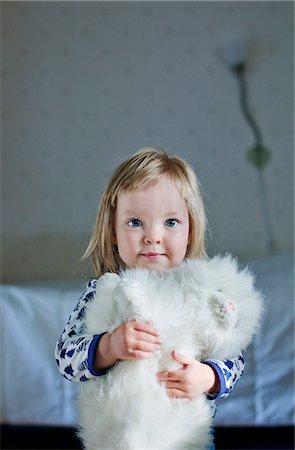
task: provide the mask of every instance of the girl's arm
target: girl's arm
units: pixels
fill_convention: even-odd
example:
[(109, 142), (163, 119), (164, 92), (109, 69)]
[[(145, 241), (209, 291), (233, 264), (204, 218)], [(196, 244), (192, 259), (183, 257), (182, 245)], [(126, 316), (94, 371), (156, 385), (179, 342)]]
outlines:
[(161, 345), (161, 340), (158, 332), (153, 328), (149, 322), (143, 322), (136, 320), (131, 320), (133, 321), (124, 322), (112, 332), (103, 334), (97, 346), (94, 362), (94, 370), (100, 370), (109, 368), (121, 360), (132, 360), (145, 359), (151, 357), (155, 351), (159, 350)]
[(99, 335), (90, 335), (85, 332), (84, 314), (87, 303), (92, 300), (96, 287), (96, 279), (89, 282), (85, 290), (74, 309), (56, 345), (55, 352), (56, 361), (60, 372), (64, 377), (72, 381), (85, 381), (103, 374), (107, 371), (105, 370), (96, 371), (94, 368), (94, 361), (96, 349), (99, 342), (104, 333)]
[(169, 372), (162, 372), (157, 375), (158, 380), (165, 383), (167, 392), (170, 397), (181, 398), (187, 398), (191, 400), (205, 393), (208, 398), (214, 400), (223, 397), (227, 397), (243, 373), (244, 367), (244, 360), (241, 354), (236, 358), (227, 361), (211, 360), (200, 362), (180, 354), (173, 352), (172, 357), (183, 366), (180, 369)]
[(56, 345), (55, 354), (56, 360), (60, 373), (66, 378), (72, 381), (86, 381), (92, 378), (105, 374), (111, 366), (120, 360), (142, 359), (149, 358), (156, 351), (160, 348), (161, 342), (158, 332), (148, 323), (137, 321), (132, 321), (121, 324), (118, 328), (111, 333), (105, 333), (94, 335), (90, 335), (86, 333), (85, 319), (85, 312), (88, 301), (92, 301), (96, 288), (96, 280), (91, 280), (88, 285), (73, 311), (63, 332)]

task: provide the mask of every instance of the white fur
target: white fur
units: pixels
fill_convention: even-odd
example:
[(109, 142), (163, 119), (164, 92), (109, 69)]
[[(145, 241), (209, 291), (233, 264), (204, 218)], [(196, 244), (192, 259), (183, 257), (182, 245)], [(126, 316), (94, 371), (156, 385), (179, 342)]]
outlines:
[(80, 435), (86, 450), (112, 450), (121, 449), (128, 450), (151, 449), (183, 450), (191, 448), (198, 450), (204, 449), (209, 445), (213, 411), (205, 395), (192, 401), (168, 398), (164, 388), (156, 380), (155, 373), (176, 367), (172, 360), (171, 353), (173, 349), (183, 354), (201, 360), (212, 358), (225, 359), (236, 356), (250, 344), (253, 335), (257, 332), (262, 309), (262, 298), (253, 286), (253, 277), (248, 270), (239, 271), (236, 260), (228, 255), (224, 257), (217, 256), (210, 260), (188, 260), (177, 268), (160, 272), (137, 269), (128, 269), (118, 274), (106, 274), (98, 280), (95, 298), (89, 303), (86, 313), (86, 323), (87, 333), (92, 334), (114, 330), (123, 322), (135, 319), (150, 321), (159, 332), (162, 340), (161, 349), (148, 360), (122, 361), (117, 364), (104, 376), (82, 383), (78, 402), (81, 428)]

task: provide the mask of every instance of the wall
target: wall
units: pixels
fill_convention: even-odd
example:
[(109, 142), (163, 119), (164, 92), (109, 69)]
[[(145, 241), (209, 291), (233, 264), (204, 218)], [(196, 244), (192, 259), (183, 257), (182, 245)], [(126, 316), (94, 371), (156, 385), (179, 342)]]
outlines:
[(242, 257), (264, 256), (267, 252), (265, 227), (263, 220), (256, 170), (246, 162), (246, 153), (253, 143), (253, 136), (239, 109), (237, 80), (218, 57), (220, 48), (242, 38), (249, 38), (253, 44), (247, 76), (251, 108), (262, 129), (265, 143), (271, 152), (271, 162), (263, 171), (276, 250), (282, 252), (291, 250), (293, 238), (293, 71), (294, 54), (293, 2), (270, 1), (254, 2), (74, 2), (1, 2), (2, 16), (2, 245), (2, 280), (8, 282), (37, 279), (74, 278), (88, 274), (88, 269), (77, 265), (91, 232), (100, 195), (113, 169), (121, 160), (141, 147), (156, 144), (187, 159), (194, 167), (203, 186), (211, 233), (207, 233), (210, 253), (230, 251)]

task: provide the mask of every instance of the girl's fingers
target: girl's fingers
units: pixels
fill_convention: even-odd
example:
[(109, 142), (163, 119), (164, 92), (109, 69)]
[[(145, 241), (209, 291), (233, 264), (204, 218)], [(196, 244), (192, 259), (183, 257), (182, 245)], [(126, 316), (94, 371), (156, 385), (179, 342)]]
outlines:
[(136, 360), (141, 360), (150, 358), (153, 354), (153, 352), (149, 352), (137, 350), (130, 350), (129, 353), (129, 358), (127, 359)]
[(175, 389), (183, 392), (187, 392), (187, 388), (186, 386), (181, 384), (182, 383), (176, 382), (168, 381), (165, 386), (167, 390), (175, 390)]
[(132, 322), (133, 328), (132, 337), (128, 347), (134, 351), (153, 352), (159, 350), (161, 345), (161, 340), (157, 331), (150, 325), (146, 323), (142, 322)]
[(134, 342), (131, 347), (132, 351), (151, 352), (153, 352), (159, 350), (161, 346), (159, 343), (156, 343), (139, 340)]
[(182, 379), (183, 377), (183, 375), (182, 370), (176, 370), (178, 371), (165, 372), (161, 372), (157, 374), (157, 377), (158, 381), (164, 382), (173, 381), (178, 381)]
[(161, 343), (158, 332), (150, 325), (146, 323), (138, 321), (129, 321), (131, 322), (126, 322), (119, 326), (113, 333), (113, 346), (119, 348), (118, 356), (117, 359), (125, 360), (132, 359), (143, 359), (151, 356), (153, 352), (159, 350)]
[(190, 400), (191, 399), (187, 392), (181, 390), (176, 388), (171, 388), (173, 389), (167, 389), (166, 391), (168, 396), (172, 398), (185, 398)]
[(159, 332), (152, 327), (150, 323), (136, 321), (134, 322), (133, 323), (133, 327), (135, 331), (138, 331), (147, 333), (157, 337), (159, 336)]
[(183, 365), (184, 366), (191, 364), (195, 361), (195, 360), (191, 358), (176, 352), (175, 349), (172, 353), (172, 356), (175, 361)]
[(139, 330), (136, 334), (135, 339), (138, 341), (142, 341), (151, 343), (156, 344), (161, 344), (161, 338), (160, 340), (159, 336), (155, 336), (151, 334), (144, 332), (139, 332)]

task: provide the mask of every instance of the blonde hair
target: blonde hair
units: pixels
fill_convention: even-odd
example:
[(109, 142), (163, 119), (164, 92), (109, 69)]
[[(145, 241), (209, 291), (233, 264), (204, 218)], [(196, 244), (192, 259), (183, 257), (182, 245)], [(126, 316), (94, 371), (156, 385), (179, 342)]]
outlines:
[(117, 200), (120, 195), (146, 186), (150, 184), (155, 184), (167, 176), (174, 182), (177, 189), (186, 202), (189, 216), (189, 239), (186, 257), (206, 257), (205, 244), (206, 218), (199, 182), (191, 166), (184, 160), (176, 156), (170, 156), (162, 148), (152, 148), (148, 147), (140, 150), (120, 165), (114, 173), (101, 199), (92, 236), (82, 259), (91, 257), (97, 278), (106, 272), (117, 272), (125, 266), (118, 253), (114, 237), (114, 223)]

